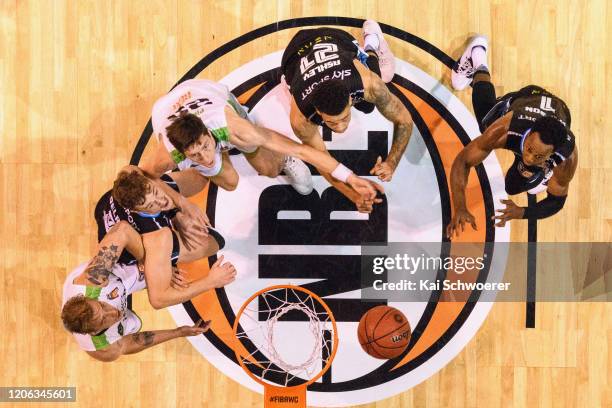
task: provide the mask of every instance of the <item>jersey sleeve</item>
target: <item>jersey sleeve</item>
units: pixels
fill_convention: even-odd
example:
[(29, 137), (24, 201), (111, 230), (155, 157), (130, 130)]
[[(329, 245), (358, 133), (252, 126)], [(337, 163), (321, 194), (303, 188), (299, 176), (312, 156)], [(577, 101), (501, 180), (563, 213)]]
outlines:
[(80, 348), (85, 351), (94, 351), (103, 350), (119, 339), (120, 338), (113, 339), (109, 339), (106, 333), (94, 336), (85, 334), (73, 333), (73, 334)]

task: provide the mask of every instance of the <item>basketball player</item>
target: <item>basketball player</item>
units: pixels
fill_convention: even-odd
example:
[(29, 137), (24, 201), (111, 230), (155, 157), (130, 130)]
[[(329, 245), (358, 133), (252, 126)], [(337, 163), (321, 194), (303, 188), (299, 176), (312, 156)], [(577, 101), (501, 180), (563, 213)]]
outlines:
[(563, 208), (569, 189), (569, 184), (575, 173), (578, 159), (574, 136), (570, 129), (571, 121), (570, 111), (562, 100), (540, 87), (531, 85), (496, 99), (495, 91), (487, 65), (488, 42), (484, 36), (477, 36), (472, 39), (451, 73), (452, 85), (457, 90), (461, 90), (471, 84), (473, 88), (472, 100), (474, 110), (482, 135), (470, 142), (459, 154), (452, 165), (451, 184), (454, 212), (453, 217), (447, 228), (447, 236), (451, 238), (463, 231), (466, 222), (476, 229), (475, 219), (466, 206), (465, 191), (470, 168), (478, 165), (495, 149), (507, 149), (514, 153), (516, 159), (505, 175), (505, 191), (511, 196), (526, 191), (532, 194), (547, 190), (547, 197), (532, 207), (519, 207), (511, 200), (501, 200), (507, 207), (498, 211), (496, 226), (503, 227), (508, 220), (530, 218), (541, 219), (554, 215)]
[(250, 121), (244, 109), (225, 85), (206, 80), (189, 80), (180, 84), (154, 104), (152, 116), (153, 130), (160, 142), (155, 156), (142, 166), (146, 172), (157, 177), (174, 168), (185, 169), (193, 166), (203, 175), (222, 188), (230, 191), (236, 188), (239, 177), (230, 160), (227, 152), (233, 148), (240, 150), (251, 165), (262, 175), (275, 178), (283, 171), (293, 186), (300, 194), (309, 195), (313, 188), (312, 177), (308, 168), (301, 160), (307, 161), (332, 173), (341, 180), (348, 183), (367, 198), (375, 197), (378, 186), (367, 180), (358, 178), (348, 169), (329, 156), (296, 143), (272, 130), (257, 126)]
[[(203, 222), (193, 218), (182, 210), (176, 203), (183, 203), (187, 201), (184, 195), (191, 196), (203, 188), (205, 180), (193, 169), (162, 175), (161, 179), (149, 179), (137, 166), (126, 166), (119, 173), (112, 189), (104, 194), (97, 203), (94, 214), (98, 227), (98, 240), (102, 239), (110, 228), (119, 221), (127, 221), (143, 238), (147, 250), (158, 252), (156, 246), (169, 242), (173, 246), (168, 258), (174, 267), (181, 253), (188, 257), (197, 254), (196, 259), (211, 255), (224, 246), (224, 239), (220, 234), (206, 224), (208, 220), (205, 215)], [(124, 252), (119, 261), (124, 264), (135, 263), (135, 258)]]
[[(337, 133), (343, 133), (347, 128), (351, 119), (351, 106), (364, 113), (371, 113), (375, 107), (394, 124), (393, 142), (389, 153), (384, 162), (380, 156), (369, 174), (377, 175), (381, 181), (390, 181), (411, 136), (412, 120), (408, 111), (396, 96), (391, 93), (385, 84), (393, 79), (395, 68), (395, 61), (379, 25), (375, 21), (367, 20), (363, 26), (364, 50), (360, 47), (356, 39), (344, 31), (328, 27), (300, 30), (291, 40), (282, 57), (281, 71), (291, 95), (290, 123), (295, 134), (305, 143), (321, 151), (327, 150), (317, 126), (325, 126)], [(335, 187), (354, 203), (360, 212), (371, 212), (373, 204), (383, 201), (361, 196), (340, 181), (333, 180), (325, 169), (318, 168), (319, 172)]]
[[(186, 300), (184, 296), (168, 289), (168, 284), (173, 276), (177, 279), (176, 266), (177, 262), (189, 262), (215, 254), (224, 246), (225, 242), (222, 236), (209, 226), (208, 233), (196, 233), (191, 236), (190, 244), (182, 237), (186, 234), (180, 232), (182, 224), (176, 225), (176, 221), (183, 215), (174, 206), (172, 199), (165, 193), (136, 166), (128, 166), (120, 171), (111, 192), (106, 192), (96, 206), (95, 215), (98, 225), (99, 239), (102, 239), (115, 223), (125, 221), (140, 234), (142, 244), (147, 255), (144, 262), (145, 276), (165, 277), (165, 281), (154, 280), (148, 284), (148, 294), (151, 305), (156, 308), (163, 308)], [(195, 172), (191, 170), (175, 172), (170, 175), (163, 175), (164, 183), (176, 191), (189, 192), (184, 186), (194, 186), (189, 180)], [(138, 259), (135, 254), (123, 251), (119, 260), (121, 264), (133, 265)], [(196, 226), (198, 231), (204, 231), (204, 226)], [(157, 282), (166, 282), (165, 286)]]
[(212, 266), (208, 276), (189, 283), (182, 278), (174, 278), (158, 274), (142, 273), (137, 264), (125, 265), (116, 262), (124, 249), (141, 262), (145, 252), (139, 234), (125, 221), (120, 221), (113, 226), (98, 245), (98, 254), (88, 263), (84, 263), (71, 272), (64, 283), (63, 294), (62, 320), (67, 330), (73, 333), (80, 347), (93, 357), (102, 361), (112, 361), (124, 354), (132, 354), (176, 337), (191, 336), (203, 333), (208, 329), (210, 322), (199, 322), (192, 327), (183, 326), (173, 330), (164, 330), (139, 332), (142, 325), (140, 318), (127, 307), (127, 296), (148, 286), (150, 302), (158, 309), (152, 297), (152, 290), (154, 286), (158, 289), (163, 288), (173, 300), (173, 304), (181, 303), (207, 290), (224, 286), (234, 280), (236, 272), (233, 266), (229, 263), (222, 264), (223, 256)]

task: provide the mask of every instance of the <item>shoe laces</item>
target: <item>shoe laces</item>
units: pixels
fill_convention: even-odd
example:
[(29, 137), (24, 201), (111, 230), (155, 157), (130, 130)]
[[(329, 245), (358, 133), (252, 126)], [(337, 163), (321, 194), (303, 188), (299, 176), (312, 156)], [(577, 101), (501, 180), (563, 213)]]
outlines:
[(468, 57), (462, 63), (458, 65), (455, 71), (459, 74), (466, 75), (464, 76), (471, 77), (474, 73), (474, 69), (472, 61), (470, 57)]
[(290, 156), (287, 156), (284, 163), (283, 169), (284, 169), (286, 173), (291, 173), (291, 175), (295, 175), (296, 166), (296, 162), (294, 158)]

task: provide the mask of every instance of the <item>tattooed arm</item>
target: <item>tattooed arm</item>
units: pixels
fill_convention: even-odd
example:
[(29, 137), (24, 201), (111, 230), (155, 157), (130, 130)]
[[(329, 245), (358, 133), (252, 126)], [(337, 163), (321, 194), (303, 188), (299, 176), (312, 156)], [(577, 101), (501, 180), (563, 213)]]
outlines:
[(86, 352), (91, 356), (98, 360), (105, 362), (113, 361), (126, 354), (134, 354), (156, 345), (178, 337), (194, 336), (206, 332), (210, 326), (210, 321), (204, 322), (200, 320), (194, 326), (182, 326), (175, 329), (167, 330), (145, 331), (122, 337), (121, 339), (102, 350), (92, 351)]
[[(322, 152), (330, 158), (331, 157), (316, 125), (310, 122), (300, 111), (293, 97), (291, 99), (290, 120), (290, 124), (294, 133), (304, 144)], [(349, 185), (332, 177), (331, 173), (322, 168), (316, 167), (320, 174), (335, 188), (355, 204), (359, 212), (368, 213), (372, 212), (374, 203), (375, 205), (383, 200), (362, 195)]]
[(108, 278), (112, 271), (113, 267), (119, 258), (124, 249), (128, 250), (137, 260), (141, 260), (144, 255), (144, 249), (140, 235), (125, 221), (120, 221), (110, 229), (99, 244), (97, 254), (90, 262), (83, 274), (84, 279), (86, 284), (92, 286), (105, 286), (108, 282)]
[(369, 86), (366, 87), (366, 92), (365, 99), (374, 103), (381, 114), (394, 124), (393, 142), (387, 158), (384, 162), (380, 156), (370, 173), (377, 176), (383, 181), (390, 181), (397, 166), (408, 145), (412, 131), (413, 123), (410, 113), (397, 97), (391, 93), (384, 82), (375, 74), (370, 71), (366, 71), (369, 76)]

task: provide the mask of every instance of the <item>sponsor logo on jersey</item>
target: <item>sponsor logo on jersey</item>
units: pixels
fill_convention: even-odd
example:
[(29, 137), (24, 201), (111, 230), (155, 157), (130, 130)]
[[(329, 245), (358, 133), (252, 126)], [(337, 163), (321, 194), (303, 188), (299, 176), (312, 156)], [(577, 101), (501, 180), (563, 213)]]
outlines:
[(540, 107), (543, 111), (546, 111), (555, 112), (555, 110), (552, 106), (552, 98), (547, 96), (542, 96)]
[(111, 292), (107, 294), (107, 299), (111, 300), (116, 299), (119, 295), (119, 290), (116, 286)]
[(315, 88), (330, 80), (337, 79), (343, 80), (343, 79), (352, 75), (352, 69), (345, 69), (343, 70), (337, 70), (333, 71), (330, 75), (326, 75), (319, 80), (313, 83), (302, 91), (301, 95), (301, 99), (304, 100), (313, 92)]
[(326, 36), (320, 36), (307, 43), (301, 45), (297, 52), (298, 56), (302, 56), (310, 51), (314, 45), (325, 41), (329, 41), (333, 39), (333, 37), (328, 35), (324, 35)]

